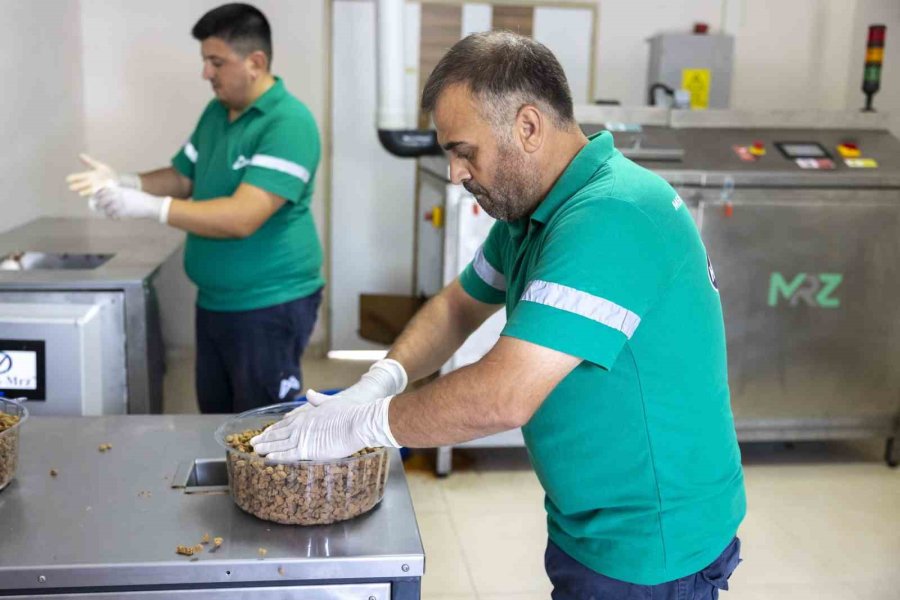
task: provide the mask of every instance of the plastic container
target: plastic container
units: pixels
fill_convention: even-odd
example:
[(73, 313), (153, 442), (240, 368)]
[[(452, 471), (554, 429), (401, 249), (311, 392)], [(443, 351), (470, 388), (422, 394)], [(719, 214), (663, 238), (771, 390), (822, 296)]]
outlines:
[(18, 462), (19, 438), (19, 430), (28, 417), (28, 411), (24, 406), (8, 399), (0, 398), (0, 413), (19, 417), (18, 422), (11, 427), (0, 432), (0, 492), (6, 487), (15, 475)]
[(329, 461), (301, 461), (291, 464), (267, 464), (264, 458), (256, 454), (237, 450), (228, 443), (229, 436), (243, 433), (249, 430), (260, 430), (280, 419), (288, 412), (298, 407), (299, 403), (282, 403), (245, 412), (235, 416), (218, 428), (215, 434), (217, 442), (225, 448), (228, 477), (232, 499), (243, 510), (261, 519), (284, 524), (321, 525), (351, 519), (374, 508), (382, 500), (389, 470), (388, 452), (383, 448), (369, 449), (366, 454)]

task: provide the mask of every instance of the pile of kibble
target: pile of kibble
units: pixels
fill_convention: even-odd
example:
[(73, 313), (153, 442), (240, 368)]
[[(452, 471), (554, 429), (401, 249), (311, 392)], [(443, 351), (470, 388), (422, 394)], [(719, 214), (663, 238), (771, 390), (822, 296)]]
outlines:
[(19, 422), (20, 417), (16, 415), (12, 415), (0, 412), (0, 489), (4, 488), (12, 478), (16, 470), (18, 449), (18, 430), (9, 431), (8, 433), (3, 433), (12, 428)]
[(285, 524), (315, 525), (326, 524), (353, 518), (372, 509), (382, 498), (388, 474), (388, 453), (383, 449), (367, 448), (348, 458), (328, 463), (303, 461), (287, 465), (266, 464), (265, 459), (254, 453), (249, 440), (263, 431), (258, 429), (227, 435), (224, 441), (237, 452), (228, 451), (227, 467), (232, 497), (240, 508), (262, 519)]

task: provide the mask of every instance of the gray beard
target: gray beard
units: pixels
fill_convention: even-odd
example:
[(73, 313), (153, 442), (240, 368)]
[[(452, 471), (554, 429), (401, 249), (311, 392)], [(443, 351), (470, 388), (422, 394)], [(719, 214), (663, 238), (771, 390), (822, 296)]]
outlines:
[(539, 177), (535, 169), (529, 168), (525, 156), (517, 150), (509, 146), (501, 146), (497, 160), (499, 165), (491, 191), (470, 180), (463, 183), (464, 187), (475, 197), (479, 205), (493, 218), (507, 222), (516, 221), (530, 214), (541, 200)]

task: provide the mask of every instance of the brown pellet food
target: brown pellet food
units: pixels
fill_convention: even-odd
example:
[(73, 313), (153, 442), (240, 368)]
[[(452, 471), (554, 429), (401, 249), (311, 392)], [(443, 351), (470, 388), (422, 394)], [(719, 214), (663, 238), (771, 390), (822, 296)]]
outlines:
[(228, 435), (225, 439), (230, 446), (241, 453), (228, 451), (227, 466), (232, 498), (241, 509), (262, 519), (284, 524), (316, 525), (327, 524), (352, 518), (371, 510), (382, 498), (388, 475), (388, 453), (380, 449), (367, 448), (342, 461), (330, 463), (300, 462), (288, 465), (266, 464), (265, 459), (254, 453), (249, 440), (263, 431), (259, 429)]
[(0, 489), (4, 488), (12, 478), (16, 470), (18, 451), (18, 429), (6, 432), (15, 426), (20, 420), (19, 416), (0, 412)]

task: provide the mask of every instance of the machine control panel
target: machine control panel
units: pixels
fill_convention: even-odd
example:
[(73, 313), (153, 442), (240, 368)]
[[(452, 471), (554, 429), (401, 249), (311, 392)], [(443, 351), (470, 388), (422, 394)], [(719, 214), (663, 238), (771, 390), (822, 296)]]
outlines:
[[(879, 167), (878, 160), (867, 155), (862, 145), (856, 139), (848, 139), (833, 144), (825, 144), (814, 139), (799, 138), (791, 140), (773, 140), (768, 143), (758, 139), (746, 144), (739, 143), (732, 145), (733, 154), (744, 163), (760, 163), (760, 166), (772, 166), (783, 159), (793, 163), (798, 169), (831, 171), (842, 168), (855, 169), (875, 169)], [(767, 158), (768, 145), (774, 146), (778, 151), (773, 158)]]
[(814, 141), (786, 141), (782, 142), (775, 142), (775, 145), (785, 158), (794, 161), (797, 166), (802, 169), (833, 170), (837, 167), (832, 157), (822, 145)]

